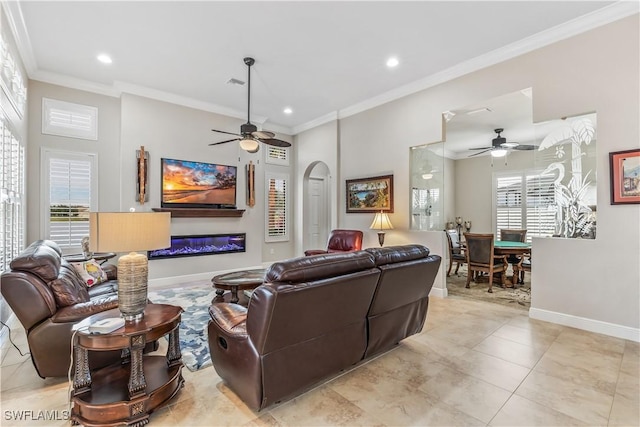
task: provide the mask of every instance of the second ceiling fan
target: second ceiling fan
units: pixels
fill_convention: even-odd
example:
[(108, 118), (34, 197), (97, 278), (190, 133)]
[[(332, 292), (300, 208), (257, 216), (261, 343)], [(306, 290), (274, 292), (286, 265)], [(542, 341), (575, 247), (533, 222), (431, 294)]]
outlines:
[(502, 157), (507, 154), (508, 150), (532, 150), (537, 146), (528, 144), (520, 144), (517, 142), (507, 141), (506, 138), (502, 137), (501, 134), (504, 130), (503, 128), (498, 128), (494, 130), (497, 134), (497, 137), (492, 140), (492, 146), (488, 147), (473, 148), (469, 150), (483, 150), (473, 154), (467, 157), (477, 156), (490, 151), (493, 157)]
[(258, 130), (256, 126), (250, 122), (251, 80), (251, 66), (256, 62), (252, 57), (247, 57), (242, 61), (247, 65), (248, 83), (247, 119), (247, 122), (240, 127), (240, 133), (236, 133), (213, 129), (211, 131), (237, 136), (234, 138), (209, 144), (209, 146), (227, 143), (239, 140), (241, 148), (250, 153), (255, 153), (259, 150), (261, 142), (269, 145), (281, 147), (290, 147), (291, 143), (278, 139), (274, 138), (275, 134), (273, 132)]

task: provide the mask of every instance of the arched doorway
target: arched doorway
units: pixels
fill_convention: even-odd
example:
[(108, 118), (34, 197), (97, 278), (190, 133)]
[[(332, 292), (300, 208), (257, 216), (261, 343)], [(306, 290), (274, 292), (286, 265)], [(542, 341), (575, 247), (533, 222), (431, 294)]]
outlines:
[(318, 248), (325, 248), (330, 229), (330, 222), (331, 202), (332, 198), (330, 181), (331, 179), (329, 167), (323, 161), (318, 161), (309, 165), (304, 175), (303, 202), (303, 249)]

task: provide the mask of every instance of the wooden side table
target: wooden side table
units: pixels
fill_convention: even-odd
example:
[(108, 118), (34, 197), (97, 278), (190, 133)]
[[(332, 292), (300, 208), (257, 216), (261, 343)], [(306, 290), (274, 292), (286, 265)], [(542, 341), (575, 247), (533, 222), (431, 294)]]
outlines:
[(225, 290), (230, 290), (231, 294), (231, 303), (239, 303), (238, 290), (245, 290), (254, 289), (263, 283), (266, 270), (264, 269), (255, 269), (251, 270), (245, 270), (228, 273), (215, 276), (212, 280), (213, 287), (216, 289), (216, 295), (211, 303), (222, 300), (222, 296)]
[[(142, 426), (148, 423), (150, 413), (167, 403), (180, 389), (185, 383), (181, 373), (182, 363), (179, 342), (179, 327), (181, 319), (182, 307), (162, 304), (148, 304), (144, 312), (144, 317), (138, 321), (126, 322), (122, 328), (107, 334), (91, 334), (87, 331), (79, 330), (74, 345), (74, 372), (71, 419), (74, 424), (112, 426)], [(122, 362), (90, 372), (88, 361), (88, 351), (122, 350)], [(143, 355), (145, 344), (158, 339), (168, 334), (168, 348), (166, 356), (156, 355)], [(117, 317), (121, 314), (117, 308), (91, 316), (85, 322), (90, 323), (106, 318)]]

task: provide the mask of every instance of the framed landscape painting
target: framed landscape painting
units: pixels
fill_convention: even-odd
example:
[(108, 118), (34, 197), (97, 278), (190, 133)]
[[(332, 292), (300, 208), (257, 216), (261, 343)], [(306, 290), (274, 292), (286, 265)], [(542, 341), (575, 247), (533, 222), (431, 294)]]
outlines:
[(360, 179), (346, 180), (346, 213), (374, 213), (382, 211), (393, 213), (393, 175), (380, 176)]
[(611, 204), (636, 204), (640, 203), (640, 149), (629, 150), (610, 153), (611, 193)]

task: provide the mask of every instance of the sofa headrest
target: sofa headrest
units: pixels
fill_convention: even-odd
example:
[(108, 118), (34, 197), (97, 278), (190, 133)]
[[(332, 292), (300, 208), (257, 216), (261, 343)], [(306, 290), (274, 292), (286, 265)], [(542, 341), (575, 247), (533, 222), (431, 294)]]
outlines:
[(38, 240), (30, 245), (22, 252), (10, 262), (10, 268), (15, 271), (25, 271), (36, 275), (46, 282), (56, 279), (58, 276), (61, 262), (60, 249), (54, 242), (45, 240)]
[(416, 244), (411, 245), (393, 246), (377, 248), (368, 248), (364, 250), (374, 256), (375, 264), (377, 266), (394, 263), (409, 261), (428, 257), (430, 252), (428, 248), (424, 246)]
[(357, 252), (337, 253), (332, 253), (307, 257), (302, 257), (275, 263), (271, 265), (266, 274), (265, 282), (289, 282), (294, 283), (312, 281), (343, 274), (347, 274), (375, 267), (373, 256), (367, 252), (363, 251), (355, 251)]

